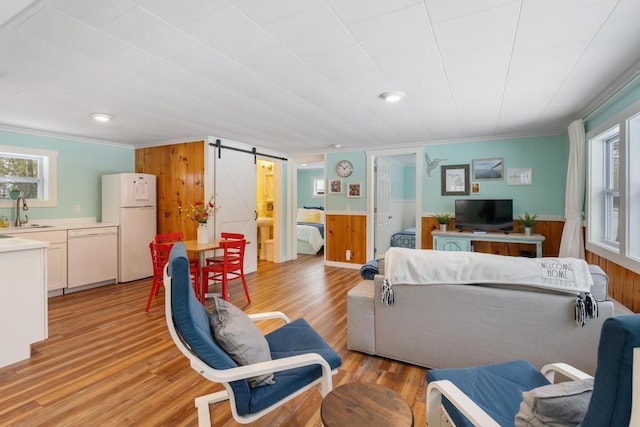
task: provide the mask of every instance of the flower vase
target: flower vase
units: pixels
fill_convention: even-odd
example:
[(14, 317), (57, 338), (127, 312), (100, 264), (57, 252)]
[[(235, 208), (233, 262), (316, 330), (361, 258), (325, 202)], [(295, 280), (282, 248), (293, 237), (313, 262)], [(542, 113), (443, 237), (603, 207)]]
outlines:
[(206, 223), (200, 223), (198, 224), (197, 233), (197, 243), (200, 244), (205, 244), (209, 242), (209, 237), (208, 224)]
[(524, 230), (524, 235), (529, 236), (532, 234), (532, 227), (526, 227), (525, 225)]
[(447, 224), (440, 224), (440, 231), (442, 232), (446, 232), (447, 230)]

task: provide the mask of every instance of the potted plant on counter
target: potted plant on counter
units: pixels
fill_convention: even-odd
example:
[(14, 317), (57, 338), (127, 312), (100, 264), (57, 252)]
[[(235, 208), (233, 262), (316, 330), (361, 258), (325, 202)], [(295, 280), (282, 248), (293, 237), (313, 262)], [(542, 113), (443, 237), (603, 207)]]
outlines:
[(440, 225), (440, 231), (446, 232), (447, 231), (447, 227), (451, 219), (451, 214), (442, 212), (441, 213), (437, 213), (432, 216), (437, 220), (437, 221)]
[(532, 229), (532, 228), (535, 224), (537, 221), (538, 214), (536, 214), (530, 215), (526, 210), (524, 216), (518, 216), (519, 221), (521, 222), (524, 227), (524, 234), (528, 236), (531, 235)]

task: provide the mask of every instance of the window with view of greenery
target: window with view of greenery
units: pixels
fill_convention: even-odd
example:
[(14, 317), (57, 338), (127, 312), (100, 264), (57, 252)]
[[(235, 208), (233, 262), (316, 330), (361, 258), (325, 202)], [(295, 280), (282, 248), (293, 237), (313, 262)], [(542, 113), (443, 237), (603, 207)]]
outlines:
[(20, 190), (24, 198), (33, 199), (37, 199), (41, 198), (43, 185), (42, 178), (42, 158), (35, 156), (20, 156), (8, 154), (0, 154), (0, 197), (5, 198), (9, 198), (9, 192), (16, 189)]
[(5, 207), (10, 206), (12, 190), (19, 190), (21, 195), (29, 200), (29, 206), (40, 207), (46, 206), (51, 207), (57, 205), (57, 152), (25, 147), (0, 145), (0, 206)]

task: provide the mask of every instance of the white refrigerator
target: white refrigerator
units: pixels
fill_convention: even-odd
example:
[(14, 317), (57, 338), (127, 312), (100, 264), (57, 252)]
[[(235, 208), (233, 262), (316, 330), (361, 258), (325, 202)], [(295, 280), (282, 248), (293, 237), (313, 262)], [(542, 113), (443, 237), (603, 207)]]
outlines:
[(153, 274), (149, 244), (155, 238), (157, 217), (156, 216), (156, 179), (155, 175), (136, 173), (122, 173), (102, 176), (102, 221), (117, 224), (119, 228), (118, 249), (118, 282), (127, 282), (149, 277)]

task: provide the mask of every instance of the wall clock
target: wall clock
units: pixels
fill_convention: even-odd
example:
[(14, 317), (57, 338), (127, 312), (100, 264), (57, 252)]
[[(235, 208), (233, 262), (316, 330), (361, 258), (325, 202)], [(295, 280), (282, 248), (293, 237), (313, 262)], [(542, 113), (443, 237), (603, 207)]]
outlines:
[(339, 176), (343, 177), (347, 177), (351, 175), (353, 171), (353, 166), (351, 162), (347, 160), (342, 160), (337, 164), (336, 171)]

